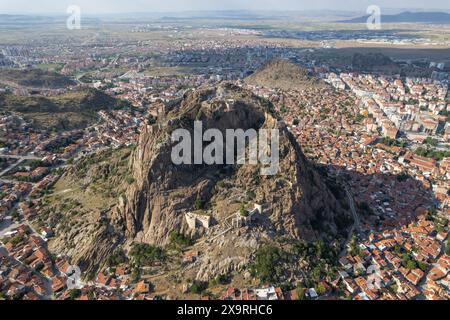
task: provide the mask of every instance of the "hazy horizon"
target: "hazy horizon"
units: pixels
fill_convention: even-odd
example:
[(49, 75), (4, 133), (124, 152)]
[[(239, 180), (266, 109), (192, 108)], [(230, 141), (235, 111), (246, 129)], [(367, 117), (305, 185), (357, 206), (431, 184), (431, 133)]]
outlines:
[(325, 0), (308, 1), (302, 0), (229, 0), (225, 2), (216, 0), (191, 0), (187, 1), (179, 0), (130, 0), (125, 3), (118, 0), (60, 0), (56, 2), (52, 0), (14, 0), (0, 0), (0, 13), (5, 14), (66, 14), (67, 7), (71, 5), (78, 5), (84, 13), (89, 14), (151, 13), (205, 11), (314, 11), (318, 10), (329, 11), (354, 11), (365, 12), (368, 5), (377, 5), (386, 10), (399, 9), (405, 10), (436, 11), (450, 9), (450, 0), (429, 0), (424, 5), (423, 0), (398, 0), (394, 1), (382, 0), (373, 1), (365, 0), (347, 0), (343, 1)]

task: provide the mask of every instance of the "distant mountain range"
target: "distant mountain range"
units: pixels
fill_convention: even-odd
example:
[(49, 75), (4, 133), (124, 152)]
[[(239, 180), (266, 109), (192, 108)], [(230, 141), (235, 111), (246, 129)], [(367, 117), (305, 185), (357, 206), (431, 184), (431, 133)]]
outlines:
[[(381, 15), (381, 21), (385, 23), (433, 23), (450, 24), (450, 14), (442, 12), (403, 12), (398, 14), (392, 15)], [(347, 20), (341, 21), (339, 22), (354, 23), (365, 23), (369, 17), (369, 15), (365, 16)]]

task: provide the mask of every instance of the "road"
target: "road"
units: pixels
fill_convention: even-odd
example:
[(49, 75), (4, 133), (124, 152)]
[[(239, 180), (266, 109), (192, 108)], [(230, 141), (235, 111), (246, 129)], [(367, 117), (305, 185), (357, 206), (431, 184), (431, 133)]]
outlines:
[(349, 201), (351, 211), (353, 216), (354, 222), (353, 229), (355, 229), (359, 231), (361, 225), (359, 216), (357, 213), (356, 208), (354, 202), (353, 196), (350, 191), (347, 185), (344, 185), (345, 190), (347, 197)]
[(355, 230), (358, 231), (360, 230), (360, 225), (361, 225), (359, 216), (356, 210), (354, 200), (349, 188), (345, 182), (341, 182), (344, 187), (348, 200), (352, 214), (354, 222), (348, 234), (348, 237), (344, 245), (342, 252), (340, 253), (340, 257), (344, 256), (346, 253), (346, 249), (347, 245), (351, 240), (354, 234)]
[(24, 160), (42, 160), (42, 157), (39, 157), (31, 155), (24, 156), (14, 155), (10, 155), (0, 154), (0, 158), (7, 158), (18, 159), (23, 161)]
[(6, 174), (11, 170), (17, 166), (25, 160), (21, 159), (16, 162), (12, 164), (4, 170), (1, 172), (0, 173), (0, 177)]
[(11, 216), (6, 216), (2, 222), (0, 222), (0, 239), (6, 236), (6, 232), (7, 233), (18, 227), (20, 224), (13, 221)]
[(35, 156), (27, 156), (9, 155), (2, 155), (4, 154), (0, 155), (0, 158), (4, 158), (17, 159), (18, 161), (11, 165), (0, 173), (0, 177), (4, 175), (11, 170), (17, 166), (21, 163), (26, 160), (39, 160), (43, 159)]

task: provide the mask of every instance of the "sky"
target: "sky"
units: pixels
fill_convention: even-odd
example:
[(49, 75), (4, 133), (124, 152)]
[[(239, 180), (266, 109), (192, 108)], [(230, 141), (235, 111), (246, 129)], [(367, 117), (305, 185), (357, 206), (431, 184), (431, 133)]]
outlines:
[(197, 11), (200, 10), (276, 10), (280, 11), (291, 10), (328, 10), (365, 11), (369, 5), (377, 5), (382, 8), (401, 8), (429, 10), (443, 9), (450, 10), (450, 0), (0, 0), (0, 13), (28, 13), (43, 14), (47, 13), (58, 14), (58, 13), (65, 14), (67, 9), (71, 5), (78, 5), (84, 13), (92, 14), (107, 13), (153, 12)]

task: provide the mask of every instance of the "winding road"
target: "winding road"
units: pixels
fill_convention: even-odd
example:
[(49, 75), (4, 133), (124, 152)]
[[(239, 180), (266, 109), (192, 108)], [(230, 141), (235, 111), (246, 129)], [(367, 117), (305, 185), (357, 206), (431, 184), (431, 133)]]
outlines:
[(354, 234), (355, 230), (358, 231), (360, 230), (360, 226), (361, 224), (359, 216), (356, 210), (356, 209), (353, 197), (347, 184), (343, 181), (342, 183), (344, 187), (348, 200), (352, 214), (354, 222), (348, 234), (348, 237), (343, 247), (343, 249), (341, 253), (340, 252), (340, 257), (344, 256), (346, 252), (347, 245), (351, 240)]

